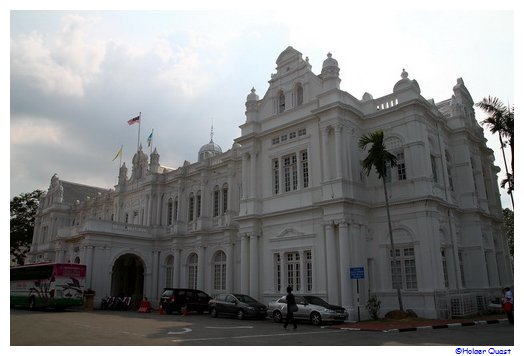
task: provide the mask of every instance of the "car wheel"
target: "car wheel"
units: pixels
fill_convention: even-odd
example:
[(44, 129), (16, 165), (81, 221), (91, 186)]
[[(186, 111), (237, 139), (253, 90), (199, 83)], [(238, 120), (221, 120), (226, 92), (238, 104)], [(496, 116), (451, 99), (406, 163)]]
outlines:
[(282, 323), (282, 315), (280, 311), (275, 311), (273, 314), (273, 318), (274, 322), (280, 323), (281, 321)]
[(312, 324), (317, 326), (322, 324), (322, 319), (320, 314), (316, 312), (313, 312), (310, 317)]
[(238, 320), (243, 320), (245, 316), (245, 314), (243, 310), (241, 309), (239, 309), (237, 313), (237, 316)]
[(211, 317), (215, 318), (219, 316), (218, 315), (216, 308), (212, 308), (210, 311), (210, 313)]

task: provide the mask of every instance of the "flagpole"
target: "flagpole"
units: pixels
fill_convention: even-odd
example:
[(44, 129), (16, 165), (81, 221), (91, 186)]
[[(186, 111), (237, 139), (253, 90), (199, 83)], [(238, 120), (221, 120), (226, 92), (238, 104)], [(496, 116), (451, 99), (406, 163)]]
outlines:
[(153, 135), (154, 129), (152, 129), (152, 131), (150, 135), (150, 140), (148, 140), (148, 144), (150, 148), (150, 156), (152, 152), (153, 142)]
[(140, 139), (140, 133), (141, 117), (141, 112), (139, 112), (139, 121), (138, 119), (139, 127), (138, 131), (137, 148), (137, 152), (139, 151)]

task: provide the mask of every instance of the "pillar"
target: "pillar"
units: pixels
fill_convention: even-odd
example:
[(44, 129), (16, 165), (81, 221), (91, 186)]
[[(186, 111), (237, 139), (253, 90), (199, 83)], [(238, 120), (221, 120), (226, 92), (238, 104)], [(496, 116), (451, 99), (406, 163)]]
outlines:
[(335, 237), (334, 226), (331, 222), (325, 225), (326, 249), (326, 276), (328, 296), (328, 301), (332, 304), (340, 304), (339, 300), (338, 287), (338, 281), (336, 277), (338, 275), (337, 271), (336, 258), (336, 252)]
[(240, 263), (241, 283), (240, 289), (242, 294), (249, 294), (249, 241), (247, 236), (241, 236), (241, 259)]
[(197, 288), (201, 290), (205, 290), (205, 263), (206, 255), (205, 257), (206, 248), (203, 246), (199, 246), (198, 265), (197, 284)]
[(342, 146), (342, 139), (341, 135), (342, 129), (342, 125), (337, 125), (335, 129), (335, 162), (336, 174), (336, 178), (341, 178), (342, 176), (342, 163), (343, 165), (342, 158), (343, 149)]
[(346, 306), (351, 305), (351, 286), (349, 276), (349, 268), (351, 264), (349, 242), (350, 237), (349, 234), (349, 228), (348, 223), (342, 221), (339, 225), (339, 250), (340, 272), (341, 304)]
[(322, 158), (323, 168), (323, 181), (328, 181), (330, 178), (329, 154), (328, 145), (328, 128), (326, 128), (322, 130), (322, 146), (323, 150), (322, 154), (323, 160)]
[(181, 250), (175, 248), (174, 253), (173, 274), (173, 282), (172, 284), (174, 288), (178, 288), (181, 287), (180, 282), (180, 271), (181, 267), (180, 263), (181, 259)]
[(249, 293), (252, 297), (257, 299), (259, 298), (258, 293), (258, 251), (258, 235), (250, 235), (250, 254), (249, 258), (250, 258), (249, 276), (250, 280), (249, 279), (250, 284)]
[(234, 264), (233, 245), (229, 243), (226, 247), (226, 291), (228, 292), (232, 292), (234, 291), (234, 287), (233, 283), (234, 279)]

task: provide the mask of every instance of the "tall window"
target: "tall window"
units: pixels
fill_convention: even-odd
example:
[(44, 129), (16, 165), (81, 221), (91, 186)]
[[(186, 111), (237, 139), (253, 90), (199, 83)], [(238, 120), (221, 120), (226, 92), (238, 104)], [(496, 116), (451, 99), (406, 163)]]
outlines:
[(273, 193), (275, 194), (279, 194), (279, 187), (280, 183), (279, 176), (279, 160), (277, 159), (273, 159), (272, 163), (273, 169)]
[(223, 185), (222, 194), (222, 213), (225, 214), (227, 213), (228, 205), (228, 185), (226, 184)]
[(404, 156), (404, 152), (399, 152), (396, 154), (397, 162), (397, 169), (398, 179), (399, 181), (404, 180), (406, 180), (406, 169)]
[(450, 154), (447, 150), (445, 154), (446, 156), (446, 163), (447, 167), (448, 179), (449, 185), (451, 190), (454, 191), (454, 188), (452, 176), (452, 166)]
[(275, 286), (275, 290), (277, 291), (281, 291), (282, 289), (282, 282), (281, 278), (282, 278), (281, 272), (282, 274), (281, 267), (281, 261), (280, 254), (275, 252), (274, 257), (274, 271), (275, 275), (274, 276)]
[(437, 170), (436, 157), (433, 155), (430, 156), (431, 162), (431, 166), (432, 170), (433, 180), (435, 183), (438, 183), (438, 177)]
[(214, 261), (214, 289), (217, 291), (226, 290), (226, 254), (222, 251), (220, 251), (215, 254)]
[(166, 267), (165, 284), (165, 288), (169, 288), (173, 287), (173, 280), (174, 264), (174, 260), (173, 256), (168, 256), (166, 260)]
[(220, 196), (219, 185), (215, 186), (213, 194), (213, 216), (215, 216), (215, 217), (219, 215), (220, 197)]
[(417, 282), (416, 267), (414, 247), (405, 247), (396, 249), (395, 248), (396, 264), (393, 261), (391, 250), (390, 249), (392, 280), (392, 287), (395, 289), (399, 288), (409, 290), (416, 290), (418, 286)]
[(445, 288), (449, 288), (449, 280), (447, 263), (445, 250), (443, 247), (441, 250), (442, 267), (443, 267), (444, 280)]
[(280, 91), (278, 97), (278, 112), (281, 113), (285, 111), (285, 96), (283, 92), (284, 91)]
[(300, 255), (298, 252), (286, 253), (286, 259), (287, 281), (287, 285), (292, 287), (296, 291), (301, 290), (300, 279), (301, 274), (300, 267)]
[(167, 225), (172, 225), (173, 221), (173, 202), (171, 198), (168, 200), (167, 215)]
[(302, 179), (302, 184), (303, 188), (308, 188), (309, 184), (309, 175), (308, 158), (308, 154), (306, 150), (300, 153), (301, 159)]
[(174, 220), (177, 221), (178, 219), (178, 197), (176, 197), (174, 203)]
[(292, 190), (296, 190), (298, 187), (297, 159), (296, 154), (294, 154), (287, 156), (283, 157), (284, 182), (284, 192), (288, 192)]
[(194, 198), (193, 193), (190, 193), (189, 200), (188, 217), (188, 221), (193, 221), (194, 215)]
[(303, 104), (303, 88), (301, 84), (299, 82), (296, 87), (296, 105), (299, 106)]
[(306, 272), (306, 276), (307, 290), (308, 292), (312, 291), (313, 274), (312, 263), (312, 256), (311, 251), (305, 251)]
[(189, 256), (188, 261), (188, 288), (195, 289), (197, 288), (198, 265), (198, 257), (196, 253), (193, 253)]
[(202, 199), (201, 197), (201, 193), (199, 190), (197, 193), (197, 198), (196, 196), (197, 201), (196, 210), (196, 215), (198, 219), (201, 215), (201, 209), (202, 205), (201, 203)]

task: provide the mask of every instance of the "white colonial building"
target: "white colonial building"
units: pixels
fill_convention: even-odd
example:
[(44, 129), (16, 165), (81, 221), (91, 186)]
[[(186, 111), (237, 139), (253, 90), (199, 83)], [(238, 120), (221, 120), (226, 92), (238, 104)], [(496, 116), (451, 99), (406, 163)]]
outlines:
[[(246, 293), (264, 302), (285, 294), (286, 285), (291, 285), (297, 294), (313, 294), (349, 308), (352, 319), (356, 318), (357, 297), (363, 306), (372, 294), (382, 300), (382, 312), (398, 308), (396, 285), (401, 285), (404, 307), (424, 317), (451, 317), (481, 312), (491, 296), (498, 295), (501, 287), (513, 284), (513, 273), (503, 229), (502, 213), (494, 157), (473, 112), (474, 102), (460, 77), (451, 89), (451, 99), (437, 103), (420, 95), (420, 86), (403, 71), (391, 94), (375, 99), (367, 92), (360, 100), (340, 89), (339, 66), (329, 53), (320, 74), (313, 73), (310, 63), (290, 46), (278, 56), (276, 71), (269, 81), (269, 88), (261, 100), (253, 88), (246, 101), (246, 120), (241, 126), (241, 135), (226, 153), (212, 141), (201, 148), (196, 163), (187, 163), (175, 170), (161, 166), (156, 149), (149, 157), (140, 150), (134, 155), (130, 177), (124, 163), (115, 189), (104, 189), (63, 181), (55, 174), (38, 212), (29, 262), (47, 261), (70, 261), (88, 265), (87, 285), (95, 290), (98, 302), (103, 296), (121, 294), (158, 301), (163, 287), (193, 287), (213, 294), (226, 291)], [(383, 186), (373, 171), (368, 177), (362, 172), (361, 162), (367, 153), (357, 147), (360, 136), (376, 130), (384, 131), (387, 148), (396, 155), (399, 165), (389, 171), (388, 184), (397, 267), (392, 264)], [(362, 279), (351, 279), (349, 268), (363, 267)]]

